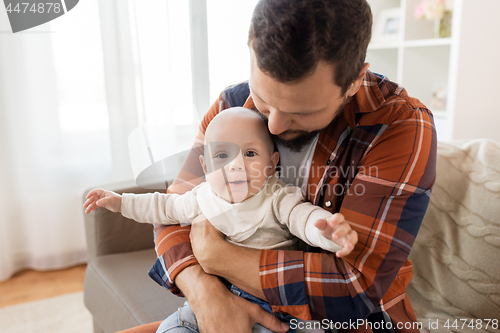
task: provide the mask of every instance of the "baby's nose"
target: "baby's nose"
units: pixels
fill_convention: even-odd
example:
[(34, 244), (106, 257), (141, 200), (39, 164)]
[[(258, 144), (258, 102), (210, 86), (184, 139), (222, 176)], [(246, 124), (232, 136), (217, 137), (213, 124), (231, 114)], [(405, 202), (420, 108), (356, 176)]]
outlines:
[(230, 170), (233, 171), (241, 171), (245, 169), (244, 162), (241, 153), (234, 159), (234, 160), (230, 162), (229, 167)]
[(235, 165), (233, 164), (230, 169), (234, 171), (244, 170), (242, 169), (244, 168), (240, 165)]

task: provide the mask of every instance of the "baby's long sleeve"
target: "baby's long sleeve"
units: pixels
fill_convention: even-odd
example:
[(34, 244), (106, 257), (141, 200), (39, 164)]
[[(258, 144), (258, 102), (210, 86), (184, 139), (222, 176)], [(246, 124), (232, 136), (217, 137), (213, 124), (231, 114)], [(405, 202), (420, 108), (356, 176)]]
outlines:
[(197, 200), (197, 193), (196, 188), (182, 195), (174, 194), (165, 194), (156, 192), (148, 194), (128, 194), (126, 193), (122, 195), (121, 210), (122, 215), (126, 217), (142, 223), (161, 224), (167, 225), (178, 224), (184, 225), (191, 224), (192, 220), (198, 216), (201, 212)]
[(334, 253), (342, 249), (342, 247), (333, 241), (325, 237), (321, 234), (319, 229), (315, 227), (313, 223), (320, 218), (308, 219), (306, 222), (306, 227), (305, 229), (306, 237), (312, 245)]
[(308, 202), (304, 201), (300, 188), (288, 186), (279, 190), (275, 195), (273, 202), (273, 210), (275, 215), (279, 221), (287, 226), (293, 235), (301, 239), (311, 246), (318, 247), (331, 252), (337, 252), (343, 248), (333, 241), (321, 235), (320, 230), (314, 226), (314, 222), (320, 219), (325, 219), (332, 216), (331, 213), (323, 209)]

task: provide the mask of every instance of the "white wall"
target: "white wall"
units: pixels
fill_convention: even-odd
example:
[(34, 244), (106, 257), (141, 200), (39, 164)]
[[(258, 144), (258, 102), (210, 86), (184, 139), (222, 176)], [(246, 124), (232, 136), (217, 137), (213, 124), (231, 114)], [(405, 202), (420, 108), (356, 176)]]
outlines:
[(489, 138), (500, 142), (500, 36), (500, 20), (498, 16), (500, 12), (500, 0), (464, 0), (462, 4), (462, 11), (460, 39), (458, 58), (456, 101), (453, 124), (453, 139)]

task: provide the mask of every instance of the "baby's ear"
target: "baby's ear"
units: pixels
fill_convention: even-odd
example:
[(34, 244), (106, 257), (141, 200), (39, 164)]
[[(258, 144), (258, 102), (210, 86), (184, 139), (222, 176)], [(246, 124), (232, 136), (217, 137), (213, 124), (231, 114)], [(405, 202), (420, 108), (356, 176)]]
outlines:
[(206, 175), (207, 173), (207, 167), (205, 161), (205, 159), (203, 155), (200, 155), (199, 158), (200, 163), (203, 169), (203, 171)]

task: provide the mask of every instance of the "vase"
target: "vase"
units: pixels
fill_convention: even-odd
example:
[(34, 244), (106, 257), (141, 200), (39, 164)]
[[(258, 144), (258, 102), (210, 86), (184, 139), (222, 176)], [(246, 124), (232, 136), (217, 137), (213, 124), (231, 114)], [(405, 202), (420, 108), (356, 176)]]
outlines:
[(452, 19), (452, 12), (450, 11), (446, 11), (441, 19), (436, 19), (434, 22), (434, 38), (447, 38), (451, 37)]

